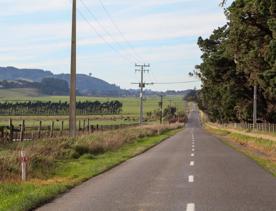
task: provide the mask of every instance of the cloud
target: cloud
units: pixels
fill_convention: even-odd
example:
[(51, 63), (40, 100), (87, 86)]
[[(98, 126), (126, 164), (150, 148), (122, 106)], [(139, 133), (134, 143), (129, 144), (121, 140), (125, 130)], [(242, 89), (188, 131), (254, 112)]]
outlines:
[[(217, 27), (226, 22), (222, 9), (217, 8), (219, 0), (213, 0), (207, 3), (199, 0), (142, 0), (138, 1), (120, 0), (102, 0), (110, 11), (112, 16), (123, 33), (135, 48), (135, 52), (145, 58), (146, 62), (151, 62), (159, 71), (158, 78), (168, 78), (167, 68), (172, 68), (176, 76), (171, 77), (177, 79), (177, 75), (186, 75), (186, 71), (191, 71), (195, 64), (199, 62), (200, 52), (196, 44), (197, 36), (207, 36)], [(0, 5), (6, 9), (0, 15), (2, 19), (0, 23), (1, 31), (0, 38), (0, 65), (12, 65), (20, 67), (34, 67), (48, 69), (58, 72), (68, 72), (70, 60), (71, 12), (71, 0), (30, 0), (26, 1), (12, 0), (2, 0)], [(129, 48), (125, 41), (111, 23), (97, 1), (84, 0), (99, 19), (95, 21), (78, 1), (80, 9), (92, 25), (90, 26), (78, 15), (78, 70), (84, 73), (93, 70), (94, 74), (115, 83), (122, 84), (129, 88), (128, 80), (134, 75), (131, 65), (135, 62), (133, 50)], [(107, 45), (104, 40), (108, 41), (111, 46), (116, 49), (116, 53)], [(123, 77), (110, 73), (111, 70), (119, 72)], [(93, 28), (102, 36), (98, 37)]]

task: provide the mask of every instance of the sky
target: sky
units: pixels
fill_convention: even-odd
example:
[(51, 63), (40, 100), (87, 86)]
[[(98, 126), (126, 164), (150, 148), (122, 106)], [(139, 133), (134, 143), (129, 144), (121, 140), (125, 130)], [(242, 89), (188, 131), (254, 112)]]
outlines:
[[(139, 73), (135, 73), (135, 63), (149, 63), (151, 66), (145, 76), (146, 82), (172, 82), (193, 81), (198, 79), (189, 77), (188, 73), (193, 71), (195, 66), (201, 62), (200, 57), (201, 53), (197, 45), (197, 40), (199, 36), (206, 38), (211, 34), (214, 29), (225, 24), (226, 20), (223, 8), (219, 7), (220, 0), (83, 0), (77, 0), (78, 4), (77, 49), (77, 72), (85, 74), (92, 73), (93, 76), (118, 85), (122, 88), (138, 88), (130, 82), (138, 82), (140, 77)], [(71, 7), (73, 0), (0, 0), (2, 10), (0, 14), (0, 66), (14, 66), (20, 68), (37, 68), (51, 71), (56, 74), (70, 72)], [(184, 84), (154, 85), (146, 88), (154, 90), (183, 90), (196, 87), (200, 89), (200, 82)]]

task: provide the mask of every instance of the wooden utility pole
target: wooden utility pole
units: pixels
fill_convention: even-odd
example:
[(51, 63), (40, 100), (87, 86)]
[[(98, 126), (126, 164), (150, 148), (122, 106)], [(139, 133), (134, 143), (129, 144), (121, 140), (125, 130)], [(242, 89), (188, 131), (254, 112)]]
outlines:
[(254, 89), (254, 93), (253, 100), (254, 98), (253, 107), (253, 129), (256, 129), (257, 121), (257, 87), (255, 84)]
[(71, 55), (71, 61), (70, 90), (70, 96), (69, 115), (69, 133), (70, 137), (76, 137), (76, 29), (76, 9), (77, 7), (76, 0), (73, 0), (72, 15), (72, 26)]
[(148, 65), (145, 64), (141, 65), (135, 64), (135, 67), (139, 67), (141, 69), (136, 69), (135, 71), (141, 72), (141, 82), (139, 83), (140, 93), (140, 121), (139, 119), (140, 124), (142, 124), (144, 120), (143, 119), (143, 115), (144, 111), (143, 106), (143, 98), (144, 100), (143, 95), (144, 94), (143, 91), (144, 87), (145, 89), (146, 83), (144, 83), (144, 72), (148, 72), (150, 71), (145, 69), (145, 68), (149, 68), (150, 67), (149, 63)]
[(164, 96), (162, 95), (160, 95), (161, 100), (160, 103), (160, 111), (161, 109), (160, 118), (160, 124), (163, 124), (163, 100)]

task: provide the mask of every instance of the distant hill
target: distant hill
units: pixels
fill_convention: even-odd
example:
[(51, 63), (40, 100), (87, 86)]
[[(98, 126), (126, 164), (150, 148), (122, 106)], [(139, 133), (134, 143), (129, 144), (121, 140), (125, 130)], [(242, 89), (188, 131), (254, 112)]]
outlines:
[[(78, 91), (81, 95), (102, 96), (120, 96), (125, 94), (127, 91), (120, 89), (120, 87), (109, 83), (103, 80), (97, 78), (82, 74), (77, 74), (77, 87)], [(56, 75), (49, 71), (38, 69), (20, 69), (13, 67), (0, 67), (0, 81), (7, 80), (26, 80), (32, 82), (40, 82), (46, 78), (55, 78), (65, 80), (70, 85), (70, 74), (58, 74)]]
[(14, 67), (0, 67), (0, 80), (29, 80), (35, 82), (39, 82), (44, 78), (48, 77), (52, 77), (53, 75), (54, 74), (49, 71), (47, 71), (39, 69), (18, 69)]
[[(0, 89), (7, 88), (36, 88), (43, 94), (56, 95), (67, 95), (68, 91), (65, 86), (70, 85), (70, 74), (53, 74), (51, 71), (39, 69), (20, 69), (13, 67), (0, 67)], [(130, 90), (121, 89), (119, 86), (112, 84), (100, 79), (83, 74), (77, 74), (77, 89), (78, 95), (89, 96), (108, 96), (112, 97), (125, 96), (139, 96), (139, 89), (128, 89)], [(149, 96), (162, 94), (169, 95), (179, 95), (184, 97), (191, 92), (191, 90), (177, 91), (171, 90), (164, 92), (158, 92), (150, 90), (145, 90), (145, 95)], [(61, 83), (55, 85), (54, 79), (63, 80), (59, 82)], [(53, 78), (52, 82), (47, 82), (47, 78)], [(58, 86), (62, 84), (64, 86)], [(7, 80), (9, 84), (6, 83)], [(52, 87), (47, 87), (47, 85)]]
[[(122, 95), (123, 91), (120, 87), (109, 83), (103, 80), (93, 77), (88, 76), (83, 74), (78, 74), (77, 77), (77, 88), (79, 92), (83, 95), (90, 96), (88, 95), (95, 96), (118, 96)], [(53, 77), (67, 81), (69, 85), (70, 83), (70, 75), (68, 74), (61, 74), (57, 75), (54, 75)]]

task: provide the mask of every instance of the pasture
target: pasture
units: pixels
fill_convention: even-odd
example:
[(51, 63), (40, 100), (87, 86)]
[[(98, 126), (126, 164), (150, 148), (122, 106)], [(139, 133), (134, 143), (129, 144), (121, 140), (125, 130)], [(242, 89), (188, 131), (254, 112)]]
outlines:
[[(77, 97), (77, 101), (96, 101), (105, 102), (115, 100), (117, 100), (123, 103), (123, 107), (121, 113), (117, 115), (86, 115), (77, 117), (78, 122), (89, 119), (94, 123), (92, 124), (107, 125), (129, 124), (133, 123), (138, 122), (139, 115), (139, 111), (140, 99), (137, 97)], [(9, 124), (9, 120), (12, 119), (14, 125), (19, 125), (24, 119), (27, 127), (39, 126), (39, 121), (43, 121), (43, 125), (51, 125), (51, 121), (56, 121), (55, 126), (58, 127), (63, 120), (65, 129), (68, 125), (68, 116), (29, 116), (0, 116), (0, 126), (4, 126)], [(13, 91), (2, 90), (0, 102), (14, 102), (33, 101), (31, 102), (40, 101), (45, 102), (49, 101), (54, 102), (64, 102), (69, 101), (69, 96), (47, 96), (33, 97), (24, 95), (17, 92), (13, 90)], [(169, 105), (177, 107), (177, 111), (184, 111), (184, 102), (181, 96), (165, 96), (163, 102), (163, 109)], [(159, 109), (160, 97), (156, 96), (150, 97), (145, 97), (144, 104), (144, 115), (145, 117), (147, 112), (152, 112)]]

